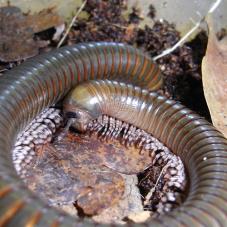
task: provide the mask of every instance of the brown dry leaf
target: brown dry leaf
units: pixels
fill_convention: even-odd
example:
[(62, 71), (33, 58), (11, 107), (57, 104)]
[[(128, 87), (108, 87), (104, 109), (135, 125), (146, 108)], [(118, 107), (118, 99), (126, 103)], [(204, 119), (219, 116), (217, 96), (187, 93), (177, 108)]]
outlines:
[(108, 208), (117, 204), (124, 194), (125, 186), (124, 180), (121, 175), (103, 165), (103, 160), (97, 154), (102, 147), (100, 140), (94, 143), (85, 136), (74, 136), (70, 135), (60, 141), (56, 141), (52, 146), (51, 153), (48, 147), (52, 145), (44, 146), (42, 157), (36, 156), (37, 160), (33, 165), (28, 167), (29, 171), (26, 175), (25, 181), (30, 189), (38, 194), (42, 198), (46, 200), (48, 204), (59, 208), (63, 207), (66, 211), (68, 206), (70, 212), (72, 209), (72, 204), (76, 202), (76, 206), (83, 210), (84, 214), (89, 215), (99, 214), (99, 213)]
[(66, 150), (70, 149), (77, 151), (73, 153), (73, 158), (75, 165), (80, 166), (87, 166), (87, 168), (93, 167), (95, 165), (103, 165), (117, 172), (128, 174), (136, 174), (142, 171), (151, 165), (152, 161), (149, 152), (140, 152), (140, 149), (133, 146), (127, 147), (121, 143), (117, 140), (101, 141), (97, 136), (93, 134), (86, 138), (79, 135), (69, 133), (67, 136), (69, 141), (72, 142), (71, 148), (64, 148), (64, 142), (59, 143), (61, 147), (59, 149)]
[(100, 155), (101, 155), (103, 159), (104, 165), (118, 172), (126, 174), (136, 174), (143, 171), (145, 169), (149, 166), (150, 166), (152, 162), (152, 158), (150, 156), (149, 152), (140, 152), (139, 148), (134, 147), (136, 146), (131, 146), (126, 148), (124, 144), (120, 144), (118, 140), (112, 140), (107, 143), (103, 143), (104, 147), (105, 148), (100, 151)]
[(98, 214), (105, 209), (115, 205), (122, 197), (125, 189), (124, 180), (119, 173), (113, 172), (106, 167), (100, 166), (93, 166), (93, 169), (86, 166), (75, 168), (72, 160), (67, 156), (68, 159), (61, 160), (48, 156), (43, 159), (39, 164), (30, 169), (29, 173), (27, 175), (25, 180), (30, 190), (34, 191), (50, 205), (60, 208), (63, 206), (65, 210), (70, 209), (72, 214), (72, 205), (76, 200), (77, 206), (81, 208), (85, 214), (90, 215)]
[(204, 92), (208, 107), (209, 108), (213, 124), (217, 129), (223, 133), (227, 139), (227, 39), (222, 40), (219, 42), (216, 37), (213, 22), (211, 16), (212, 15), (208, 15), (207, 21), (209, 28), (209, 33), (208, 44), (205, 57), (203, 58), (202, 65), (202, 75)]
[[(93, 183), (88, 186), (86, 190), (86, 188), (82, 190), (76, 202), (77, 206), (81, 208), (85, 214), (90, 215), (98, 214), (102, 211), (117, 204), (123, 195), (125, 186), (124, 187), (124, 182), (123, 178), (119, 174), (112, 172), (108, 172), (108, 170), (105, 172), (95, 173), (91, 174), (90, 172), (90, 178), (93, 178)], [(85, 182), (89, 180), (89, 178), (87, 178), (82, 182)]]
[(17, 61), (31, 57), (38, 54), (39, 47), (43, 47), (49, 43), (45, 41), (37, 41), (33, 39), (35, 33), (37, 33), (52, 27), (56, 27), (64, 24), (63, 20), (56, 14), (49, 9), (33, 15), (29, 15), (25, 16), (18, 7), (10, 6), (5, 7), (1, 7), (0, 10), (0, 61), (6, 62)]
[(123, 196), (121, 200), (119, 200), (118, 204), (109, 208), (109, 209), (104, 210), (98, 215), (92, 217), (92, 219), (96, 222), (104, 224), (112, 223), (117, 224), (126, 224), (126, 220), (125, 219), (132, 214), (135, 214), (140, 213), (143, 211), (143, 207), (140, 192), (138, 186), (138, 179), (136, 175), (126, 175), (122, 174), (120, 175), (124, 178), (125, 184), (125, 191)]
[(29, 26), (33, 28), (34, 33), (38, 33), (38, 32), (46, 30), (52, 27), (56, 27), (61, 25), (65, 23), (64, 22), (62, 18), (57, 14), (53, 12), (54, 8), (50, 8), (48, 9), (42, 10), (42, 11), (36, 14), (26, 16), (25, 23), (27, 23), (27, 26)]
[[(139, 212), (143, 210), (140, 193), (137, 186), (138, 182), (135, 174), (132, 182), (127, 182), (133, 177), (120, 174), (125, 171), (128, 174), (137, 173), (144, 170), (145, 167), (150, 164), (151, 157), (149, 157), (149, 152), (140, 153), (139, 149), (132, 147), (127, 148), (118, 141), (102, 141), (94, 135), (81, 135), (74, 133), (69, 133), (60, 140), (54, 140), (51, 151), (44, 147), (45, 150), (42, 156), (33, 168), (29, 167), (28, 173), (26, 177), (26, 182), (31, 190), (37, 193), (51, 205), (60, 208), (63, 206), (66, 211), (68, 207), (71, 214), (73, 211), (72, 204), (75, 202), (76, 207), (82, 209), (85, 215), (96, 215), (100, 213), (99, 218), (107, 220), (114, 218), (114, 219), (121, 220), (133, 212)], [(104, 211), (108, 208), (109, 211)]]

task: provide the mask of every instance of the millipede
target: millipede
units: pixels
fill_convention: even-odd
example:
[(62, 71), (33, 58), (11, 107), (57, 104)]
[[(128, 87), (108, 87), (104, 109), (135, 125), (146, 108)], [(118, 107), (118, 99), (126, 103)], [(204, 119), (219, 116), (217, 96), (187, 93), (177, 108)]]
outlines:
[[(170, 212), (155, 218), (141, 225), (146, 226), (225, 226), (227, 210), (226, 204), (227, 198), (227, 184), (226, 180), (227, 170), (227, 142), (223, 135), (204, 119), (175, 101), (168, 99), (153, 92), (162, 86), (162, 77), (158, 67), (148, 55), (135, 48), (125, 44), (101, 42), (95, 43), (84, 43), (61, 48), (28, 60), (3, 75), (0, 79), (0, 103), (2, 108), (0, 115), (0, 151), (1, 155), (0, 164), (0, 226), (62, 226), (96, 226), (91, 221), (74, 218), (54, 209), (50, 209), (43, 201), (27, 189), (15, 170), (12, 160), (12, 150), (18, 137), (25, 132), (28, 124), (47, 108), (54, 105), (68, 95), (65, 100), (63, 109), (67, 117), (72, 118), (71, 124), (82, 131), (92, 126), (89, 122), (103, 114), (113, 118), (112, 122), (116, 123), (116, 119), (122, 120), (151, 134), (158, 139), (183, 161), (189, 180), (189, 184), (186, 198), (179, 207)], [(49, 120), (49, 130), (45, 126), (35, 125), (41, 130), (51, 131), (44, 139), (48, 137), (59, 121)], [(84, 83), (73, 89), (76, 85), (89, 80), (96, 80), (98, 81)], [(20, 159), (25, 159), (26, 153)], [(134, 225), (128, 222), (127, 226)]]

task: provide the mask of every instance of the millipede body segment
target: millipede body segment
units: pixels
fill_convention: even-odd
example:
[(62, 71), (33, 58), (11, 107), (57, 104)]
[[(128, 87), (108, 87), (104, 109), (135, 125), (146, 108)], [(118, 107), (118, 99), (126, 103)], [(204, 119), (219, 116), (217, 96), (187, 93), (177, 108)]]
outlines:
[[(32, 194), (24, 185), (16, 173), (12, 163), (11, 151), (18, 134), (40, 113), (46, 108), (61, 100), (74, 86), (81, 82), (94, 79), (103, 79), (107, 78), (131, 83), (147, 90), (117, 82), (99, 82), (89, 85), (93, 90), (97, 85), (103, 94), (113, 94), (116, 98), (114, 107), (124, 108), (132, 113), (134, 119), (131, 123), (132, 117), (122, 115), (123, 109), (119, 113), (106, 109), (115, 117), (126, 121), (151, 133), (161, 141), (183, 160), (190, 180), (186, 201), (177, 209), (167, 214), (154, 219), (150, 222), (142, 224), (149, 226), (160, 226), (164, 225), (173, 226), (225, 226), (227, 210), (226, 204), (227, 198), (227, 184), (226, 180), (227, 166), (226, 157), (227, 143), (223, 136), (206, 121), (181, 105), (149, 91), (158, 89), (161, 85), (162, 79), (159, 69), (152, 61), (149, 56), (132, 47), (123, 44), (105, 43), (94, 43), (82, 44), (61, 48), (52, 52), (32, 58), (10, 71), (0, 78), (0, 103), (1, 107), (0, 118), (0, 152), (1, 156), (0, 163), (0, 226), (8, 225), (13, 226), (37, 225), (42, 226), (69, 226), (80, 225), (91, 226), (96, 225), (84, 220), (74, 219), (53, 209), (49, 209), (46, 204)], [(95, 108), (94, 114), (106, 112), (97, 105), (97, 112)], [(90, 116), (89, 108), (85, 119)], [(106, 99), (110, 104), (115, 101)], [(83, 120), (79, 126), (84, 126)]]
[(60, 110), (55, 108), (48, 108), (40, 114), (27, 126), (23, 132), (18, 135), (12, 154), (14, 166), (22, 179), (31, 166), (30, 165), (34, 157), (43, 147), (45, 145), (51, 141), (54, 133), (60, 125), (63, 120), (60, 114)]
[[(210, 171), (214, 166), (213, 162), (209, 167), (205, 165), (209, 160), (211, 155), (211, 161), (216, 156), (219, 149), (219, 145), (223, 142), (222, 146), (224, 153), (226, 149), (226, 141), (210, 124), (187, 108), (176, 102), (148, 91), (132, 85), (108, 80), (98, 80), (96, 81), (90, 81), (80, 85), (70, 92), (66, 98), (64, 104), (65, 116), (67, 112), (74, 113), (75, 121), (72, 121), (72, 125), (79, 130), (89, 129), (91, 127), (88, 122), (93, 118), (101, 117), (104, 113), (104, 115), (100, 121), (103, 127), (108, 120), (109, 125), (109, 129), (104, 129), (104, 134), (110, 137), (116, 135), (112, 135), (113, 128), (118, 128), (117, 132), (121, 131), (121, 126), (117, 121), (113, 121), (111, 117), (115, 117), (120, 120), (133, 125), (147, 132), (160, 140), (177, 155), (181, 157), (188, 171), (190, 181), (194, 182), (199, 178), (200, 179), (195, 188), (191, 183), (189, 191), (189, 198), (195, 197), (198, 204), (198, 194), (203, 194), (203, 190), (207, 191), (206, 196), (212, 195), (216, 191), (215, 187), (209, 190), (203, 189), (203, 183), (209, 181), (210, 186), (216, 182), (215, 178), (210, 179)], [(132, 141), (137, 140), (140, 132), (136, 133), (134, 126), (127, 128), (127, 140)], [(210, 199), (207, 203), (208, 207), (213, 206), (216, 210), (218, 204), (212, 203)], [(206, 213), (211, 221), (212, 212), (207, 210)], [(211, 153), (211, 144), (218, 147)], [(201, 163), (195, 168), (195, 163), (199, 161), (195, 157), (200, 159)], [(206, 203), (202, 198), (201, 202), (205, 208)], [(110, 116), (110, 118), (105, 119), (105, 115)], [(188, 204), (188, 199), (186, 199), (185, 204)], [(201, 222), (206, 223), (204, 218)], [(219, 177), (219, 166), (217, 170)], [(184, 210), (184, 203), (181, 209)], [(175, 184), (181, 185), (181, 182)], [(217, 139), (216, 143), (212, 142)], [(199, 152), (202, 155), (198, 156)], [(227, 214), (224, 211), (223, 215)]]

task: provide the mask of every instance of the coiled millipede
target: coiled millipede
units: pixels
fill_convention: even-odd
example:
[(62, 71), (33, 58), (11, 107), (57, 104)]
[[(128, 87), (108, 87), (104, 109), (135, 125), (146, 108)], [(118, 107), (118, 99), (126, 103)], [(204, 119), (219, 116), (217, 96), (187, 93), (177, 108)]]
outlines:
[[(51, 209), (27, 189), (16, 173), (12, 161), (11, 153), (16, 137), (26, 126), (33, 119), (46, 108), (53, 105), (65, 96), (74, 86), (80, 82), (93, 79), (117, 78), (131, 81), (138, 86), (150, 90), (159, 88), (161, 84), (161, 76), (158, 68), (149, 57), (138, 50), (124, 44), (108, 43), (88, 43), (63, 48), (31, 59), (10, 71), (0, 78), (0, 103), (1, 107), (0, 118), (0, 151), (1, 155), (0, 164), (0, 226), (8, 225), (13, 226), (95, 226), (96, 224), (86, 220), (74, 219), (58, 211)], [(135, 114), (143, 117), (142, 123), (139, 116), (134, 124), (151, 132), (176, 154), (180, 156), (184, 163), (188, 174), (190, 183), (186, 199), (180, 207), (167, 214), (161, 216), (141, 225), (142, 226), (225, 226), (227, 211), (227, 184), (226, 180), (227, 172), (227, 141), (215, 128), (201, 117), (176, 102), (146, 91), (119, 83), (115, 83), (116, 95), (126, 94), (130, 91), (129, 96), (144, 104), (133, 109), (129, 102), (128, 108)], [(109, 83), (97, 82), (100, 86), (100, 90)], [(140, 112), (142, 106), (146, 107)]]

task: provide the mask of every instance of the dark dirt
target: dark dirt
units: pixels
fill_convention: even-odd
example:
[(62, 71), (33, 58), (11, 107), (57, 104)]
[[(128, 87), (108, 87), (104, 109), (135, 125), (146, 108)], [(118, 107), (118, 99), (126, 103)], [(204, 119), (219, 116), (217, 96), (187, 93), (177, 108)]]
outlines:
[[(87, 19), (78, 19), (73, 26), (64, 44), (65, 45), (70, 45), (81, 42), (96, 41), (111, 41), (127, 43), (136, 46), (145, 51), (150, 53), (151, 56), (155, 56), (160, 53), (165, 49), (172, 46), (180, 39), (180, 35), (176, 30), (174, 25), (164, 21), (162, 23), (155, 19), (156, 10), (151, 4), (148, 15), (143, 15), (150, 17), (154, 20), (154, 27), (145, 26), (142, 30), (138, 25), (143, 19), (138, 8), (133, 8), (127, 19), (122, 15), (127, 6), (126, 0), (117, 0), (105, 1), (89, 0), (83, 10), (88, 15)], [(173, 53), (158, 60), (157, 62), (160, 66), (163, 72), (164, 78), (164, 86), (161, 92), (169, 97), (180, 101), (185, 105), (210, 120), (209, 112), (204, 98), (201, 79), (201, 62), (206, 50), (207, 38), (205, 32), (201, 32), (195, 39), (179, 48)], [(34, 34), (33, 38), (36, 40), (49, 40), (49, 45), (39, 50), (40, 53), (49, 51), (57, 46), (57, 42), (52, 40), (54, 32), (54, 28)], [(10, 62), (6, 63), (0, 62), (0, 74), (22, 62)], [(219, 35), (220, 39), (226, 31), (221, 31)]]

